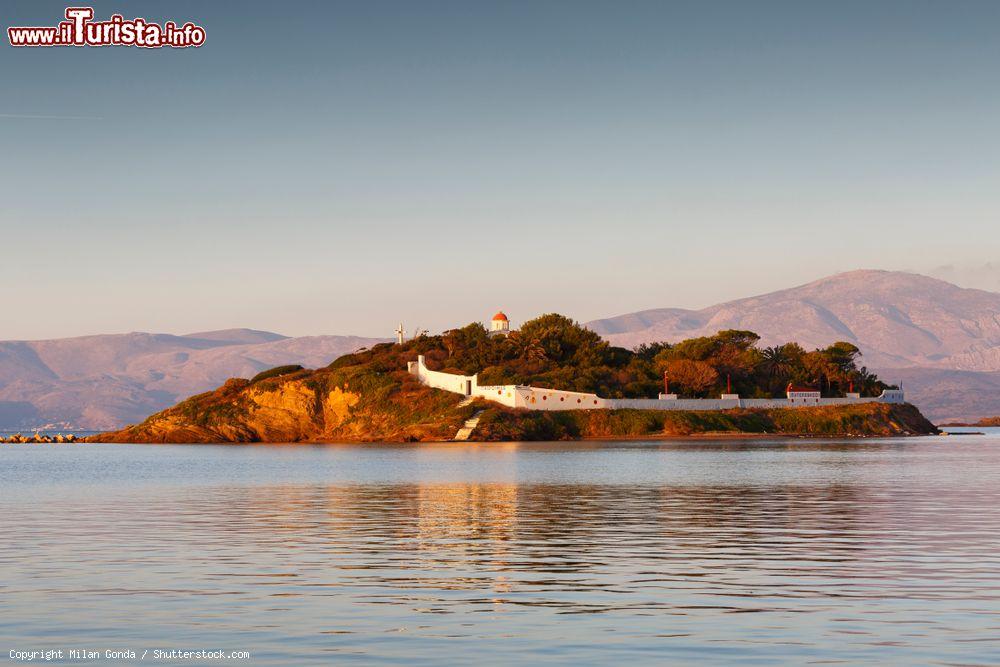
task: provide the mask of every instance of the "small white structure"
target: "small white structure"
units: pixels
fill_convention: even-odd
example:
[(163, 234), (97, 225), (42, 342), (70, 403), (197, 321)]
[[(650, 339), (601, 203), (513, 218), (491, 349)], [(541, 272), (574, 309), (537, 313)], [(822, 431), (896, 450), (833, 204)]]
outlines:
[(498, 311), (491, 320), (490, 333), (498, 335), (508, 335), (510, 332), (509, 320), (506, 314), (502, 311)]
[[(818, 390), (808, 387), (797, 387), (790, 383), (786, 389), (786, 396), (790, 406), (803, 406), (810, 405), (814, 406), (820, 404), (821, 394)], [(848, 395), (849, 398), (860, 398), (859, 394), (852, 395)]]
[(397, 335), (398, 344), (402, 345), (404, 342), (405, 332), (402, 321), (395, 332)]

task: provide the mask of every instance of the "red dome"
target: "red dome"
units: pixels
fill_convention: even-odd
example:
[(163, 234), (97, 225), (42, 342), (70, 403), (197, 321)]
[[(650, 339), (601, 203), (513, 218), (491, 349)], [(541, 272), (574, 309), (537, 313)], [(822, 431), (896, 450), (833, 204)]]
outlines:
[(499, 311), (493, 316), (492, 321), (508, 321), (508, 317), (501, 311)]

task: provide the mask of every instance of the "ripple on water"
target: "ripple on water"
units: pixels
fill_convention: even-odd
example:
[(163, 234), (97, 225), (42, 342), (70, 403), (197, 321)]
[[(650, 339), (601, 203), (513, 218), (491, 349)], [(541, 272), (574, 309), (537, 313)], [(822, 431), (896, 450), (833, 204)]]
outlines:
[(425, 663), (578, 662), (867, 662), (1000, 664), (1000, 437), (865, 443), (735, 443), (718, 446), (631, 444), (277, 448), (147, 447), (4, 448), (0, 500), (0, 637), (13, 648), (223, 648), (251, 650), (254, 664), (323, 664), (336, 661)]

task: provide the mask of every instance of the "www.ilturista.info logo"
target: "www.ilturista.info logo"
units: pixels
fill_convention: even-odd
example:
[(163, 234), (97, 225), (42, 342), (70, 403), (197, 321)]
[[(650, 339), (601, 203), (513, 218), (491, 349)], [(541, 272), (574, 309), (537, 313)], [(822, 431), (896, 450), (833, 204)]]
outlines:
[(145, 48), (160, 48), (164, 47), (181, 48), (202, 46), (206, 38), (206, 29), (191, 22), (179, 26), (172, 20), (160, 25), (139, 17), (127, 21), (122, 15), (114, 14), (106, 21), (93, 21), (94, 11), (92, 7), (68, 7), (65, 11), (66, 20), (53, 27), (9, 27), (7, 31), (11, 46), (17, 47), (96, 46), (133, 46)]

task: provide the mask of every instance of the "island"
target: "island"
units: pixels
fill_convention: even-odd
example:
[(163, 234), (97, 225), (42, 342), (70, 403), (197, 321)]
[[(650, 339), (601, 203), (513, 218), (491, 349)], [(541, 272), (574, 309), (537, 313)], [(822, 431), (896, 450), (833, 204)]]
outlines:
[(995, 416), (991, 417), (984, 417), (975, 422), (950, 422), (941, 425), (945, 427), (1000, 427), (1000, 416)]
[(231, 379), (216, 390), (194, 396), (135, 425), (89, 438), (93, 442), (134, 443), (283, 443), (467, 441), (518, 441), (768, 435), (858, 437), (936, 434), (938, 430), (898, 391), (858, 364), (860, 350), (846, 341), (810, 351), (795, 343), (761, 348), (753, 331), (731, 330), (679, 342), (644, 345), (632, 350), (612, 346), (597, 334), (560, 314), (543, 315), (511, 331), (506, 315), (498, 313), (488, 328), (478, 322), (437, 335), (420, 334), (406, 341), (400, 326), (398, 342), (381, 344), (343, 356), (321, 369), (285, 366), (265, 371), (250, 379)]

